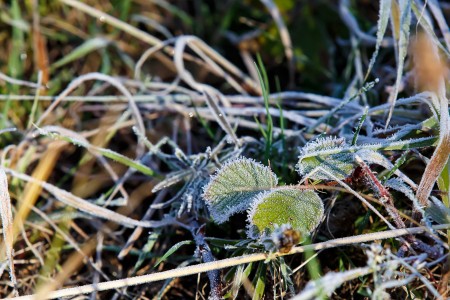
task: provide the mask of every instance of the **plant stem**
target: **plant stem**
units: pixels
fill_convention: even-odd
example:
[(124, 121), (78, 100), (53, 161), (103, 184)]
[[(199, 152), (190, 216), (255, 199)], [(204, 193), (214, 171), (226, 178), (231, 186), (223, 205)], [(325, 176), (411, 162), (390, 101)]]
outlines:
[[(201, 258), (204, 263), (211, 263), (217, 261), (213, 255), (209, 246), (205, 240), (205, 224), (200, 226), (195, 220), (191, 224), (191, 232), (194, 238), (195, 242), (197, 246), (197, 252)], [(221, 274), (219, 269), (207, 271), (207, 273), (210, 283), (210, 294), (208, 299), (213, 300), (218, 300), (222, 299), (222, 295)]]

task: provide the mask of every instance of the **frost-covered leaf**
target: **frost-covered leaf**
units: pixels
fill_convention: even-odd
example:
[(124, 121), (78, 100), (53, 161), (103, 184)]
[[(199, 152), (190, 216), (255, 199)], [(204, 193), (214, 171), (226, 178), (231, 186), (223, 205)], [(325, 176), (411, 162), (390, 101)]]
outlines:
[(204, 189), (203, 196), (208, 206), (213, 219), (219, 224), (227, 221), (231, 215), (249, 208), (254, 199), (260, 192), (269, 190), (277, 185), (277, 177), (269, 168), (248, 158), (238, 158), (227, 163), (212, 177), (209, 183)]
[(322, 277), (316, 280), (308, 282), (308, 283), (301, 293), (292, 298), (292, 300), (324, 299), (330, 297), (335, 290), (340, 287), (343, 283), (368, 274), (373, 272), (370, 268), (366, 267), (342, 272), (329, 272)]
[(266, 232), (271, 233), (276, 227), (276, 225), (280, 226), (286, 224), (290, 224), (294, 230), (305, 233), (311, 232), (319, 223), (323, 215), (324, 209), (323, 204), (320, 198), (313, 190), (280, 189), (260, 194), (250, 208), (248, 217), (249, 225), (248, 235), (252, 238), (256, 238), (259, 235)]
[[(308, 143), (301, 149), (297, 169), (300, 175), (316, 180), (335, 180), (320, 169), (323, 169), (330, 173), (336, 178), (343, 179), (350, 175), (354, 168), (354, 158), (355, 154), (359, 154), (363, 160), (369, 163), (375, 163), (380, 164), (388, 169), (393, 167), (391, 163), (385, 158), (383, 159), (380, 154), (375, 151), (384, 150), (404, 150), (433, 145), (435, 144), (436, 138), (432, 137), (395, 141), (390, 141), (385, 143), (367, 144), (348, 146), (344, 138), (322, 137)], [(400, 177), (410, 185), (415, 185), (397, 169), (394, 173)], [(373, 154), (367, 156), (368, 152)]]
[(402, 193), (412, 201), (415, 209), (423, 213), (423, 209), (420, 205), (412, 189), (402, 180), (398, 178), (391, 178), (385, 182), (385, 186), (395, 190)]
[(153, 194), (161, 190), (169, 187), (173, 185), (178, 183), (193, 174), (193, 172), (191, 169), (183, 170), (185, 169), (182, 170), (173, 172), (168, 174), (164, 180), (157, 184), (156, 184), (152, 190)]
[(428, 216), (432, 219), (439, 224), (446, 224), (450, 223), (450, 209), (447, 207), (440, 201), (434, 197), (431, 197), (432, 200), (429, 205), (425, 210), (426, 215)]
[[(344, 149), (348, 146), (344, 138), (339, 138), (327, 137), (325, 138), (320, 138), (314, 141), (307, 143), (301, 150), (301, 152), (297, 166), (297, 171), (303, 176), (307, 176), (312, 179), (319, 180), (317, 179), (327, 180), (331, 179), (329, 175), (319, 170), (319, 167), (324, 169), (332, 174), (339, 179), (343, 179), (350, 175), (354, 168), (354, 154)], [(326, 150), (333, 150), (331, 153)]]

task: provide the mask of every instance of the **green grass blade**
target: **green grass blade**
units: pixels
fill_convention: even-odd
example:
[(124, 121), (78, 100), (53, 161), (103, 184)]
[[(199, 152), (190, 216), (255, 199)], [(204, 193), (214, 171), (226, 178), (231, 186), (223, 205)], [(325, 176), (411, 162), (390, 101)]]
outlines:
[(257, 57), (258, 63), (256, 66), (257, 71), (259, 80), (260, 81), (261, 89), (264, 101), (264, 105), (266, 110), (267, 123), (266, 128), (266, 132), (265, 136), (266, 142), (265, 153), (264, 154), (265, 161), (268, 161), (270, 157), (273, 140), (273, 122), (272, 117), (270, 113), (269, 94), (270, 94), (269, 87), (268, 77), (261, 58), (259, 54)]
[(53, 70), (61, 67), (67, 64), (76, 60), (84, 57), (90, 53), (95, 51), (106, 47), (110, 44), (110, 40), (100, 37), (96, 37), (86, 41), (81, 45), (76, 48), (68, 54), (53, 64), (51, 67)]
[(363, 114), (360, 119), (356, 128), (355, 131), (352, 141), (351, 146), (356, 145), (359, 134), (362, 127), (362, 125), (363, 125), (368, 113), (368, 107), (365, 107)]
[(171, 255), (180, 248), (185, 245), (189, 245), (194, 243), (194, 242), (190, 240), (185, 240), (187, 241), (183, 241), (179, 242), (171, 247), (156, 263), (154, 267), (155, 268), (162, 262), (164, 261)]
[(265, 287), (266, 283), (265, 282), (267, 269), (267, 265), (265, 263), (261, 262), (260, 262), (255, 276), (254, 283), (255, 288), (252, 300), (258, 300), (263, 299)]

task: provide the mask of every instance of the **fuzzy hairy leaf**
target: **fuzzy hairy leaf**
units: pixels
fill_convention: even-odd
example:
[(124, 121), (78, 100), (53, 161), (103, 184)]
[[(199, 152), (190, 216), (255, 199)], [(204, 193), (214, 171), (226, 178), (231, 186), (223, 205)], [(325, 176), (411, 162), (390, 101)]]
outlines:
[(318, 224), (323, 216), (324, 210), (323, 204), (320, 198), (313, 190), (280, 189), (260, 194), (250, 208), (248, 217), (249, 225), (248, 235), (253, 238), (266, 232), (271, 232), (275, 229), (275, 225), (280, 226), (284, 224), (290, 224), (294, 230), (305, 233), (311, 232)]
[(209, 183), (204, 189), (203, 196), (209, 208), (211, 215), (216, 223), (223, 223), (227, 221), (231, 215), (245, 210), (249, 208), (254, 199), (260, 192), (269, 190), (277, 185), (277, 177), (269, 168), (248, 158), (238, 158), (227, 163), (212, 177)]
[[(301, 152), (297, 166), (297, 171), (303, 176), (307, 176), (312, 179), (319, 180), (329, 180), (330, 176), (317, 169), (320, 167), (329, 172), (339, 179), (343, 179), (350, 175), (354, 168), (354, 154), (344, 150), (348, 146), (344, 138), (339, 138), (327, 137), (325, 138), (320, 138), (314, 141), (307, 143), (301, 150)], [(322, 152), (326, 150), (336, 150), (332, 153)]]
[[(364, 161), (371, 163), (376, 163), (381, 165), (388, 169), (393, 167), (391, 163), (380, 154), (375, 151), (382, 150), (404, 150), (433, 145), (435, 144), (437, 138), (431, 137), (396, 141), (392, 142), (351, 146), (346, 143), (345, 138), (326, 137), (322, 137), (308, 143), (301, 149), (298, 163), (296, 167), (299, 174), (315, 180), (335, 180), (325, 173), (320, 170), (323, 169), (330, 173), (336, 178), (343, 179), (350, 175), (354, 168), (354, 158), (355, 154), (359, 154)], [(394, 173), (411, 185), (411, 182), (398, 169)]]

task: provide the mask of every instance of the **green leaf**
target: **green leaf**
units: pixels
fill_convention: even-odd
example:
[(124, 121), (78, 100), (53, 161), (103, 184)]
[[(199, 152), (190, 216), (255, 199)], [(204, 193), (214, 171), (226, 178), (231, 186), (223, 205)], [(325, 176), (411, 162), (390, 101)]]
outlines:
[[(319, 169), (319, 167), (324, 169), (339, 179), (343, 179), (350, 175), (354, 168), (354, 154), (345, 150), (348, 146), (344, 138), (339, 138), (327, 137), (325, 138), (320, 138), (314, 141), (308, 143), (301, 149), (301, 153), (297, 167), (297, 171), (303, 176), (307, 176), (312, 179), (318, 180), (320, 179), (325, 180), (329, 180), (331, 179), (329, 175)], [(332, 153), (322, 152), (328, 150), (337, 150)]]
[(164, 261), (171, 255), (181, 247), (184, 245), (186, 245), (193, 244), (194, 242), (190, 240), (186, 240), (188, 241), (183, 241), (179, 242), (171, 247), (156, 263), (154, 267), (155, 268), (162, 262)]
[(51, 66), (53, 70), (54, 69), (61, 67), (67, 64), (80, 58), (84, 57), (91, 52), (104, 48), (110, 44), (110, 42), (108, 39), (97, 37), (86, 41), (81, 45), (76, 48), (71, 52), (56, 62)]
[(247, 233), (251, 238), (257, 238), (260, 234), (270, 233), (278, 226), (285, 224), (291, 225), (293, 229), (305, 233), (309, 233), (316, 228), (322, 217), (324, 212), (323, 204), (320, 198), (315, 192), (311, 190), (280, 189), (264, 193), (261, 193), (252, 205), (249, 211), (248, 219), (249, 223), (249, 229)]
[(354, 134), (351, 145), (353, 146), (356, 145), (357, 140), (361, 129), (368, 114), (368, 107), (367, 105), (364, 109), (363, 115), (361, 117), (355, 129)]
[(267, 266), (264, 262), (260, 262), (258, 266), (258, 267), (255, 278), (253, 281), (255, 286), (254, 293), (252, 299), (253, 300), (258, 300), (263, 299), (265, 287), (265, 279), (267, 270)]
[(149, 236), (147, 242), (142, 249), (142, 250), (139, 255), (138, 259), (133, 269), (133, 273), (136, 273), (139, 268), (141, 267), (145, 260), (152, 251), (153, 248), (161, 234), (160, 230), (155, 232), (152, 232)]
[(238, 158), (227, 163), (212, 177), (209, 183), (204, 189), (203, 196), (209, 208), (211, 215), (216, 223), (223, 223), (227, 221), (231, 215), (245, 210), (249, 208), (254, 199), (260, 192), (269, 190), (277, 185), (277, 177), (269, 168), (248, 158)]

